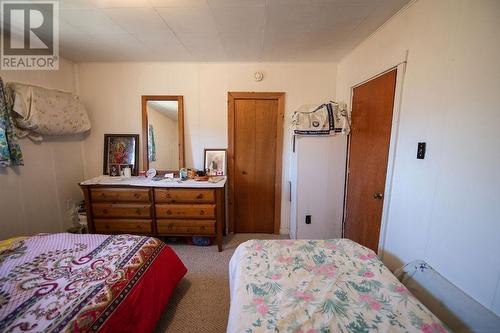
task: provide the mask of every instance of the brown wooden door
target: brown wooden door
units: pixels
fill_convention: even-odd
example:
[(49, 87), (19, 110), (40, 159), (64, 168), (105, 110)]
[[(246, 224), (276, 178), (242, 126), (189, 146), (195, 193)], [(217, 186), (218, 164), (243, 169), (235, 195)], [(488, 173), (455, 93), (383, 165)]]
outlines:
[(233, 136), (230, 140), (229, 156), (232, 161), (230, 161), (230, 202), (232, 213), (233, 232), (260, 233), (271, 233), (276, 232), (276, 225), (279, 225), (279, 210), (281, 202), (280, 193), (281, 175), (281, 154), (282, 118), (279, 98), (263, 98), (255, 93), (247, 96), (230, 100), (232, 113), (230, 117), (230, 132)]
[(349, 150), (346, 210), (344, 236), (361, 244), (377, 252), (379, 239), (386, 177), (396, 81), (396, 69), (356, 87), (353, 91), (352, 118), (352, 126), (349, 144)]

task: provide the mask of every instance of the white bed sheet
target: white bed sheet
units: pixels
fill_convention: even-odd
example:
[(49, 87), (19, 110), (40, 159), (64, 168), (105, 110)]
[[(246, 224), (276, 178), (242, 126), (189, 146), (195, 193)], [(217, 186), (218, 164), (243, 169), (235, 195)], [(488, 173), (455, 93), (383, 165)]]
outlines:
[(437, 333), (449, 332), (447, 328), (404, 287), (376, 256), (374, 252), (352, 241), (344, 239), (328, 240), (252, 240), (241, 244), (236, 250), (229, 263), (229, 278), (231, 302), (227, 330), (229, 332), (373, 332), (414, 332)]

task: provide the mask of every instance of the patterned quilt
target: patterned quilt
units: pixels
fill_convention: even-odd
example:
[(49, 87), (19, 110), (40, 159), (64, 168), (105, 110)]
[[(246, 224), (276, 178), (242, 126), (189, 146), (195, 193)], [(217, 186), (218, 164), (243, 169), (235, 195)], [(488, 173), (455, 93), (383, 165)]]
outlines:
[(227, 332), (310, 332), (410, 332), (441, 333), (448, 332), (447, 328), (401, 284), (372, 251), (354, 242), (344, 239), (328, 240), (251, 240), (240, 245), (231, 259), (230, 270), (231, 305)]
[[(152, 320), (150, 312), (159, 316), (175, 285), (186, 272), (184, 265), (171, 249), (155, 238), (129, 235), (93, 235), (54, 234), (35, 236), (15, 243), (11, 248), (0, 252), (0, 332), (58, 332), (62, 331), (83, 332), (107, 331), (124, 332), (139, 327), (141, 331), (154, 329), (155, 322), (141, 323), (139, 318), (134, 321), (134, 312), (139, 313), (143, 306), (148, 309), (148, 320)], [(139, 288), (142, 282), (162, 278), (165, 286), (150, 286), (150, 288)], [(170, 272), (162, 272), (162, 266)], [(120, 318), (112, 318), (120, 313)], [(144, 305), (141, 301), (150, 302)]]

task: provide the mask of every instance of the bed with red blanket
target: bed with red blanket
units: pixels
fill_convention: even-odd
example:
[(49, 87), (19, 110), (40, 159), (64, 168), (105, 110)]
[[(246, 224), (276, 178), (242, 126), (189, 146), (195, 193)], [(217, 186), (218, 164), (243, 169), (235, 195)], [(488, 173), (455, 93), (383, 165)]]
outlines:
[(187, 271), (184, 265), (172, 249), (156, 238), (130, 235), (81, 235), (63, 233), (59, 234), (40, 235), (17, 241), (11, 247), (0, 252), (0, 332), (58, 332), (62, 331), (81, 332), (149, 332), (153, 330), (159, 317), (164, 309), (174, 288)]

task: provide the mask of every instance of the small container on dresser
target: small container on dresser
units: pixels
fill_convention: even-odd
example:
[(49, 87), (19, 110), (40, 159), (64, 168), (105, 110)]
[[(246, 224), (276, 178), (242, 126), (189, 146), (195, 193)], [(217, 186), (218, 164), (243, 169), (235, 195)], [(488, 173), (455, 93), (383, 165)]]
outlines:
[(202, 236), (215, 237), (220, 252), (222, 248), (222, 235), (225, 224), (225, 179), (217, 183), (199, 182), (192, 180), (181, 182), (154, 182), (142, 177), (133, 177), (129, 179), (118, 179), (114, 180), (110, 177), (101, 176), (80, 183), (85, 198), (88, 222), (88, 229), (90, 233), (112, 234), (117, 233), (145, 234), (156, 236)]

